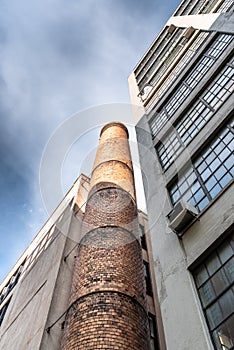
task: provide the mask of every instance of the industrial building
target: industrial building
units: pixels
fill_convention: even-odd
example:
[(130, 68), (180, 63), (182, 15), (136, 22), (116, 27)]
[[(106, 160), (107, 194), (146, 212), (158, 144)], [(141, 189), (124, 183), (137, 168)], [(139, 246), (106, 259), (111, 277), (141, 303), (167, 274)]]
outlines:
[(193, 0), (183, 0), (130, 75), (129, 84), (132, 104), (139, 107), (135, 109), (136, 129), (140, 155), (140, 160), (146, 196), (149, 225), (153, 254), (155, 276), (166, 346), (168, 350), (234, 349), (234, 239), (233, 232), (234, 210), (234, 189), (233, 185), (234, 165), (234, 124), (233, 103), (234, 43), (233, 39), (234, 29), (233, 1)]
[(234, 27), (233, 0), (183, 0), (129, 76), (129, 87), (134, 113), (142, 174), (148, 214), (137, 212), (131, 160), (128, 143), (128, 132), (123, 124), (116, 122), (111, 123), (103, 127), (91, 178), (82, 174), (2, 282), (0, 288), (0, 348), (6, 350), (110, 349), (155, 350), (234, 350), (234, 237), (233, 233), (234, 211), (233, 191), (234, 157), (233, 71)]

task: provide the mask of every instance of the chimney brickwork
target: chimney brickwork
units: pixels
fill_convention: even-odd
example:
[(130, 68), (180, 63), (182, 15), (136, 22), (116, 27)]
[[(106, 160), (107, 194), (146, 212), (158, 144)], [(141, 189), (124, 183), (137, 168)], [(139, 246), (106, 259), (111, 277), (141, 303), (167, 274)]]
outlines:
[(133, 350), (148, 350), (148, 321), (146, 309), (146, 299), (141, 246), (139, 242), (139, 232), (132, 165), (128, 140), (128, 131), (124, 125), (115, 122), (106, 125), (102, 130), (90, 184), (90, 190), (86, 206), (82, 229), (82, 237), (79, 247), (78, 255), (75, 262), (69, 310), (66, 318), (62, 350), (71, 350), (75, 349), (84, 350), (104, 349)]

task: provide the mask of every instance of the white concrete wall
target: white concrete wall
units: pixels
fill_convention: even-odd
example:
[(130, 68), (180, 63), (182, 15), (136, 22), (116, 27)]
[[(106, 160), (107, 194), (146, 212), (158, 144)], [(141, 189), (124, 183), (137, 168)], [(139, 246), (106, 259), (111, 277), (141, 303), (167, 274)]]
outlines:
[(171, 207), (165, 185), (165, 178), (162, 176), (160, 164), (158, 163), (146, 120), (146, 118), (142, 118), (137, 127), (141, 165), (145, 175), (145, 188), (148, 188), (147, 195), (147, 207), (149, 219), (149, 226), (151, 233), (152, 246), (156, 281), (167, 347), (168, 350), (173, 350), (177, 349), (182, 350), (202, 350), (213, 349), (203, 318), (199, 302), (196, 294), (188, 267), (186, 251), (178, 238), (168, 227), (168, 223), (165, 215), (170, 211)]
[(5, 317), (1, 326), (0, 335), (0, 349), (9, 350), (59, 350), (62, 333), (61, 327), (62, 319), (51, 329), (49, 335), (45, 329), (55, 322), (59, 317), (68, 307), (74, 259), (76, 252), (76, 248), (64, 262), (64, 258), (77, 243), (76, 237), (79, 236), (80, 225), (81, 221), (71, 216), (71, 211), (69, 206), (65, 211), (62, 220), (54, 232), (58, 234), (54, 240), (25, 274), (15, 288)]

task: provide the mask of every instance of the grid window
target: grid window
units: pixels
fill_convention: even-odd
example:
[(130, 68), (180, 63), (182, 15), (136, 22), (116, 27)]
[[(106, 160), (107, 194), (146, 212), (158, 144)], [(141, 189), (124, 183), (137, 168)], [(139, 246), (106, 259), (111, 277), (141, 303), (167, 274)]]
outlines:
[[(183, 12), (183, 15), (186, 15), (191, 13), (191, 9), (192, 9), (194, 5), (194, 1), (190, 1), (190, 2), (186, 8)], [(195, 6), (197, 6), (200, 1), (198, 1), (197, 5)], [(201, 0), (203, 1), (205, 0)]]
[(234, 349), (234, 233), (223, 242), (194, 272), (194, 276), (198, 292), (211, 335), (216, 350)]
[(196, 0), (190, 1), (192, 0), (185, 0), (185, 2), (184, 0), (174, 14), (174, 16), (177, 16), (182, 15), (185, 9), (188, 5), (190, 3), (195, 4), (196, 2)]
[(17, 270), (14, 274), (9, 280), (8, 282), (0, 293), (0, 305), (3, 302), (8, 295), (13, 289), (18, 282), (24, 267), (25, 261), (24, 261)]
[(147, 65), (150, 66), (155, 56), (156, 47), (157, 49), (158, 47), (160, 51), (165, 44), (165, 39), (168, 35), (167, 28), (165, 28), (161, 33), (155, 42), (149, 50), (148, 52), (142, 60), (137, 67), (134, 72), (136, 77), (140, 80), (139, 75), (144, 70)]
[(202, 9), (201, 13), (210, 13), (213, 7), (217, 4), (219, 0), (210, 0), (208, 1), (207, 1), (205, 5)]
[(209, 146), (205, 148), (199, 157), (195, 159), (192, 166), (180, 176), (179, 180), (169, 187), (169, 192), (173, 205), (179, 200), (182, 199), (197, 207), (199, 211), (203, 210), (209, 203), (234, 177), (234, 156), (233, 152), (234, 146), (234, 117), (221, 131), (210, 144)]
[(9, 306), (10, 302), (11, 299), (9, 299), (5, 305), (4, 305), (0, 311), (0, 327), (6, 314), (6, 312)]
[(163, 64), (159, 69), (159, 70), (152, 78), (149, 82), (152, 86), (156, 85), (156, 84), (160, 78), (166, 70), (171, 64), (173, 60), (175, 60), (178, 55), (186, 44), (187, 44), (188, 40), (187, 38), (183, 37), (181, 37), (174, 47), (165, 59)]
[(154, 52), (149, 59), (148, 62), (146, 62), (142, 68), (141, 72), (136, 75), (136, 79), (138, 83), (139, 89), (141, 89), (145, 84), (148, 80), (150, 76), (154, 73), (159, 65), (163, 60), (166, 55), (169, 51), (169, 50), (177, 40), (179, 38), (183, 31), (183, 29), (179, 28), (172, 34), (168, 32), (159, 45), (156, 45)]
[(199, 0), (195, 6), (190, 13), (190, 15), (197, 14), (203, 6), (206, 0)]
[(174, 16), (184, 15), (191, 14), (204, 13), (208, 13), (212, 12), (212, 10), (218, 2), (220, 0), (201, 0), (195, 1), (197, 0), (190, 1), (192, 0), (187, 0), (186, 2), (185, 0), (175, 13)]
[(172, 186), (169, 190), (172, 202), (174, 205), (178, 200), (182, 199), (188, 202), (199, 209), (201, 211), (204, 207), (208, 205), (209, 201), (209, 199), (199, 180), (196, 175), (196, 172), (192, 168), (185, 172), (181, 177), (177, 183)]
[[(163, 80), (162, 84), (160, 84), (153, 97), (154, 100), (159, 99), (167, 88), (169, 87), (176, 78), (177, 76), (182, 70), (196, 52), (200, 47), (203, 42), (209, 34), (204, 32), (201, 32), (197, 37), (192, 44), (191, 44), (180, 58), (176, 65), (174, 67), (170, 72), (165, 80)], [(153, 125), (155, 121), (156, 120), (154, 120)], [(151, 81), (150, 84), (152, 85)]]
[(179, 61), (171, 71), (170, 73), (157, 90), (155, 96), (154, 94), (154, 98), (159, 98), (163, 93), (171, 84), (187, 63), (195, 53), (207, 36), (208, 34), (203, 32), (198, 35), (198, 36), (191, 46), (189, 47), (180, 59)]
[(157, 149), (157, 150), (160, 160), (162, 167), (165, 169), (171, 164), (172, 160), (175, 156), (178, 156), (181, 152), (182, 147), (183, 147), (178, 136), (176, 132), (174, 133), (173, 131), (167, 138)]
[(151, 314), (148, 314), (149, 325), (150, 335), (150, 350), (157, 350), (159, 349), (157, 333), (156, 323), (155, 316)]
[(230, 11), (233, 6), (233, 0), (225, 0), (222, 4), (218, 9), (216, 12), (221, 13)]
[(143, 87), (150, 77), (156, 70), (158, 66), (159, 66), (166, 56), (168, 54), (169, 50), (177, 40), (179, 38), (183, 31), (184, 30), (180, 28), (175, 31), (174, 35), (168, 33), (162, 43), (156, 48), (157, 50), (146, 65), (144, 67), (144, 71), (140, 73), (138, 77), (137, 75), (137, 80), (139, 88), (140, 89)]
[(212, 43), (209, 47), (204, 53), (201, 58), (192, 70), (184, 80), (179, 86), (163, 108), (162, 108), (156, 113), (155, 117), (151, 123), (151, 129), (154, 137), (158, 132), (174, 114), (191, 92), (203, 78), (209, 69), (219, 57), (226, 48), (231, 41), (233, 37), (232, 35), (224, 34), (220, 34)]
[(166, 170), (183, 150), (188, 143), (196, 136), (201, 129), (213, 116), (222, 103), (231, 95), (234, 85), (234, 66), (231, 66), (229, 62), (219, 74), (214, 81), (198, 99), (198, 100), (174, 127), (174, 129), (157, 148), (157, 150), (163, 169)]

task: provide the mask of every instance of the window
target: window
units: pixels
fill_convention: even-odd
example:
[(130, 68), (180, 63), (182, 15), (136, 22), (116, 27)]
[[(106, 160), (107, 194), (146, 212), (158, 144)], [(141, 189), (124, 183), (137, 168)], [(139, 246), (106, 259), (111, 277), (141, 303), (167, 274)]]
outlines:
[(144, 274), (146, 285), (146, 293), (151, 296), (152, 296), (152, 289), (151, 280), (150, 276), (149, 263), (145, 261), (143, 261), (144, 267)]
[[(194, 1), (190, 1), (190, 2), (186, 8), (183, 12), (183, 15), (191, 14), (195, 14), (199, 12), (198, 11), (202, 6), (206, 0), (200, 0), (200, 2), (199, 0), (194, 8)], [(192, 7), (193, 9), (191, 12)]]
[(233, 234), (213, 252), (194, 272), (194, 276), (196, 285), (201, 302), (211, 335), (216, 350), (223, 350), (234, 349), (234, 234)]
[(148, 316), (149, 323), (150, 337), (150, 350), (159, 350), (158, 340), (157, 333), (156, 323), (155, 316), (149, 313)]
[(174, 129), (157, 148), (157, 152), (162, 166), (165, 171), (168, 168), (183, 150), (188, 143), (195, 137), (203, 126), (213, 117), (217, 110), (231, 94), (234, 86), (234, 66), (231, 65), (230, 61), (217, 76), (212, 83), (198, 99), (195, 103), (176, 125), (175, 123)]
[(174, 16), (178, 16), (190, 14), (190, 15), (200, 13), (209, 13), (213, 12), (213, 8), (215, 7), (218, 2), (218, 0), (186, 0), (188, 1), (183, 1), (182, 3), (176, 11), (174, 15)]
[(19, 279), (21, 274), (26, 260), (25, 260), (10, 279), (1, 292), (0, 297), (0, 304), (4, 301), (7, 296), (12, 290), (18, 282)]
[(197, 14), (203, 6), (206, 0), (199, 0), (195, 6), (190, 13), (190, 15)]
[[(189, 39), (185, 36), (181, 36), (176, 43), (176, 44), (168, 53), (162, 61), (161, 65), (157, 71), (149, 81), (150, 86), (155, 86), (166, 71), (177, 57), (182, 50), (192, 37), (193, 35)], [(157, 91), (157, 97), (161, 96), (162, 93), (175, 78), (185, 65), (186, 63), (196, 51), (198, 48), (198, 41), (200, 44), (200, 38), (202, 35), (203, 39), (209, 34), (201, 33), (192, 45), (191, 44), (192, 49), (188, 48), (188, 49), (180, 59), (175, 67), (172, 71), (170, 75), (162, 85)]]
[[(162, 108), (158, 111), (150, 124), (153, 136), (155, 137), (158, 132), (174, 114), (191, 92), (194, 89), (221, 54), (226, 48), (231, 41), (233, 37), (232, 35), (224, 34), (220, 34), (211, 44), (208, 48), (203, 54), (198, 62), (191, 71), (180, 84), (171, 97)], [(199, 45), (205, 40), (202, 36)], [(199, 35), (207, 35), (206, 33), (202, 33)]]
[(10, 303), (10, 299), (11, 300), (10, 298), (5, 305), (4, 305), (0, 311), (0, 327), (2, 323), (5, 316), (7, 310)]
[(222, 4), (218, 9), (219, 10), (215, 11), (219, 13), (226, 12), (230, 11), (233, 6), (233, 0), (225, 0)]
[(210, 13), (214, 6), (217, 4), (219, 0), (210, 0), (208, 1), (207, 1), (205, 5), (202, 9), (201, 13)]
[(188, 5), (192, 3), (194, 5), (196, 2), (196, 0), (190, 1), (192, 0), (184, 0), (179, 6), (175, 13), (174, 12), (174, 16), (178, 16), (183, 14), (185, 9), (185, 7), (186, 9)]
[(197, 207), (201, 212), (209, 203), (234, 177), (234, 156), (233, 152), (234, 144), (234, 117), (227, 124), (216, 136), (212, 141), (193, 162), (192, 166), (185, 171), (176, 182), (168, 188), (172, 203), (175, 204), (178, 200), (182, 199)]
[[(202, 32), (201, 32), (194, 41), (186, 50), (183, 54), (183, 55), (171, 71), (166, 78), (158, 88), (154, 96), (154, 98), (160, 98), (165, 90), (168, 88), (182, 70), (187, 63), (195, 53), (208, 35), (208, 33)], [(152, 84), (151, 80), (149, 84)]]
[(165, 38), (170, 37), (166, 27), (159, 35), (146, 54), (140, 62), (134, 71), (134, 73), (137, 79), (138, 82), (141, 78), (139, 75), (143, 73), (146, 67), (151, 65), (155, 57), (156, 53), (156, 48), (158, 53), (162, 48), (165, 44)]
[[(165, 34), (164, 35), (159, 37), (159, 41), (156, 42), (152, 49), (150, 49), (150, 57), (146, 56), (146, 57), (143, 61), (140, 66), (141, 67), (141, 71), (137, 70), (135, 71), (136, 79), (138, 83), (140, 89), (143, 87), (148, 80), (151, 75), (155, 72), (158, 66), (162, 61), (172, 45), (173, 45), (183, 31), (183, 29), (179, 28), (172, 33), (168, 32), (163, 33)], [(148, 58), (147, 60), (145, 59)]]
[(143, 225), (140, 224), (139, 227), (140, 225), (140, 235), (141, 245), (143, 249), (147, 250), (146, 237), (145, 233), (145, 229)]

